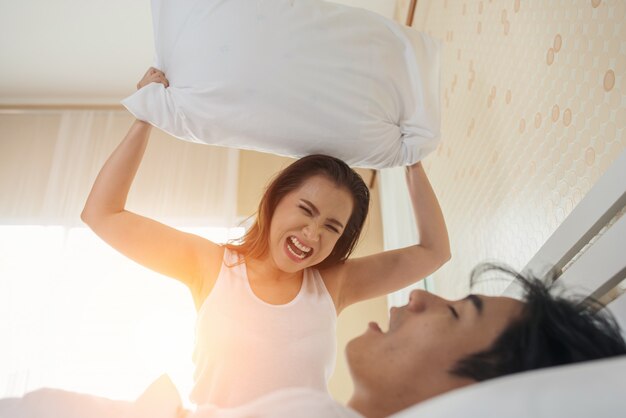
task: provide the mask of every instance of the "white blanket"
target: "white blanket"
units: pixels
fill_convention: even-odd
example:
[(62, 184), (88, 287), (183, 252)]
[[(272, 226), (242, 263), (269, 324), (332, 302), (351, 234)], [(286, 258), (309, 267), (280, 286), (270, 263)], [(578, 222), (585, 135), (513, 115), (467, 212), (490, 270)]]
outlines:
[[(580, 418), (609, 418), (623, 416), (626, 409), (626, 399), (623, 395), (626, 372), (626, 355), (612, 358), (528, 372), (502, 377), (447, 393), (394, 414), (393, 418), (480, 417), (550, 418), (557, 417)], [(45, 389), (31, 393), (20, 399), (0, 399), (0, 418), (206, 418), (242, 418), (246, 417), (269, 418), (363, 418), (358, 413), (332, 400), (328, 394), (305, 388), (286, 389), (269, 394), (241, 407), (229, 409), (221, 409), (205, 406), (192, 413), (182, 412), (180, 396), (169, 378), (162, 376), (150, 386), (136, 402), (119, 401), (51, 389)]]
[(53, 389), (43, 389), (32, 392), (20, 399), (0, 399), (0, 418), (251, 418), (363, 418), (359, 414), (335, 401), (326, 393), (305, 388), (291, 388), (272, 393), (240, 407), (227, 409), (221, 409), (210, 406), (203, 406), (192, 412), (183, 410), (178, 392), (167, 376), (162, 376), (149, 387), (135, 402), (119, 401), (88, 395)]
[(245, 405), (236, 408), (222, 409), (206, 406), (198, 408), (196, 412), (192, 414), (187, 418), (295, 418), (364, 418), (359, 414), (349, 408), (342, 405), (334, 400), (326, 393), (306, 388), (291, 388), (273, 392)]
[(182, 404), (178, 391), (168, 376), (163, 375), (152, 383), (135, 402), (130, 401), (114, 400), (102, 397), (50, 388), (46, 388), (27, 393), (24, 397), (18, 398), (0, 399), (0, 418), (177, 418), (181, 415)]
[(249, 149), (296, 157), (317, 153), (333, 155), (354, 166), (378, 168), (411, 164), (421, 159), (436, 147), (440, 134), (439, 43), (428, 36), (371, 12), (317, 0), (152, 0), (156, 54), (155, 66), (165, 72), (171, 86), (167, 89), (157, 83), (146, 86), (122, 102), (134, 115), (181, 139), (243, 149)]

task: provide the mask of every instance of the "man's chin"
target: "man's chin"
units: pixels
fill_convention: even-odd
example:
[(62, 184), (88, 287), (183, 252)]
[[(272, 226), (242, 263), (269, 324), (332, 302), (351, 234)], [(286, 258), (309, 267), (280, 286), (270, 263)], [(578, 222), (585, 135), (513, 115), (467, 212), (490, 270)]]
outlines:
[(346, 344), (345, 349), (345, 355), (348, 361), (348, 363), (350, 363), (350, 359), (360, 350), (358, 348), (360, 344), (359, 341), (365, 336), (362, 334), (352, 339)]
[(369, 330), (356, 337), (349, 341), (346, 345), (345, 350), (345, 354), (349, 365), (353, 361), (356, 363), (363, 357), (375, 346), (374, 342), (371, 337), (373, 336)]

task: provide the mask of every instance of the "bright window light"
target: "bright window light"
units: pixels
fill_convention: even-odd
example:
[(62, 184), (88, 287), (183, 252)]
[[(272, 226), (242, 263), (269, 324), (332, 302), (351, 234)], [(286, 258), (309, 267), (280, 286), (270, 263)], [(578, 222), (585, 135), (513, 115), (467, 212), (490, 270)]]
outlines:
[[(115, 251), (86, 228), (73, 228), (34, 226), (0, 226), (0, 332), (2, 336), (0, 347), (0, 397), (18, 396), (41, 387), (51, 387), (119, 399), (135, 399), (159, 374), (168, 373), (177, 385), (184, 400), (190, 391), (193, 366), (191, 361), (196, 313), (190, 293), (182, 283), (151, 271), (131, 261)], [(243, 235), (243, 228), (184, 228), (185, 231), (194, 233), (216, 242), (223, 242)]]

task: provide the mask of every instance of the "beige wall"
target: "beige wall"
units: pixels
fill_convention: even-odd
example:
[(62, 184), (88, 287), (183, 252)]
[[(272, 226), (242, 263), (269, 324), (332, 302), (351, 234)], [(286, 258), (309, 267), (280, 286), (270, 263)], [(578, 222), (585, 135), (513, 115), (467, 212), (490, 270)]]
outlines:
[[(450, 233), (453, 257), (449, 263), (434, 275), (437, 293), (453, 298), (464, 296), (469, 290), (468, 273), (478, 262), (491, 259), (504, 261), (519, 269), (523, 267), (626, 146), (626, 2), (619, 0), (578, 0), (574, 1), (540, 0), (419, 0), (413, 26), (443, 41), (442, 78), (442, 143), (433, 155), (426, 159), (425, 166), (440, 199)], [(498, 292), (505, 283), (492, 281), (477, 289), (488, 293)]]
[[(363, 332), (370, 321), (377, 321), (384, 329), (388, 322), (388, 315), (386, 298), (382, 297), (373, 300), (360, 303), (346, 309), (340, 314), (337, 325), (338, 339), (337, 363), (335, 372), (331, 379), (329, 386), (331, 394), (340, 401), (347, 401), (352, 393), (352, 385), (344, 355), (344, 347), (349, 340)], [(246, 217), (255, 212), (265, 186), (276, 172), (292, 162), (292, 159), (249, 151), (241, 151), (240, 156), (238, 208), (239, 216)], [(370, 212), (364, 233), (358, 246), (353, 256), (363, 256), (382, 251), (383, 243), (378, 190), (377, 184), (372, 190)], [(372, 175), (371, 170), (357, 170), (368, 184)]]

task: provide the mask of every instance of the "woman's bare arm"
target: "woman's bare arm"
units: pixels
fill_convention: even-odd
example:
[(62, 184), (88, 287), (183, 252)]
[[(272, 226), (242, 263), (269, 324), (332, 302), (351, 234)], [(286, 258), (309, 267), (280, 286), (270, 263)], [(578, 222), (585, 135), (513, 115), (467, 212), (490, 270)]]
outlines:
[[(103, 166), (93, 186), (80, 218), (101, 238), (123, 254), (143, 265), (158, 272), (179, 280), (190, 288), (195, 298), (206, 291), (207, 285), (211, 287), (221, 265), (223, 250), (218, 245), (198, 236), (180, 231), (126, 210), (127, 197), (148, 143), (151, 127), (148, 123), (136, 120), (129, 129), (128, 133)], [(145, 77), (159, 79), (161, 75), (147, 72)]]
[(407, 286), (429, 275), (450, 259), (450, 245), (444, 217), (437, 199), (421, 163), (418, 163), (406, 168), (406, 180), (419, 234), (419, 244), (356, 259), (350, 259), (343, 264), (329, 269), (328, 273), (338, 281), (337, 292), (338, 307), (341, 309), (359, 301), (387, 294)]

